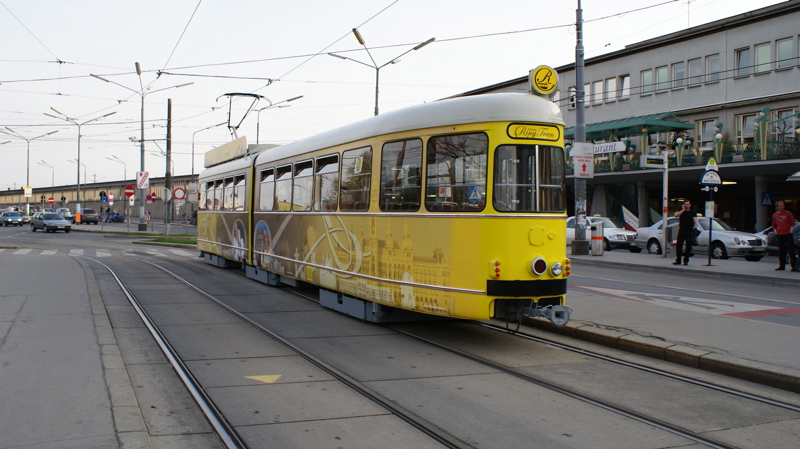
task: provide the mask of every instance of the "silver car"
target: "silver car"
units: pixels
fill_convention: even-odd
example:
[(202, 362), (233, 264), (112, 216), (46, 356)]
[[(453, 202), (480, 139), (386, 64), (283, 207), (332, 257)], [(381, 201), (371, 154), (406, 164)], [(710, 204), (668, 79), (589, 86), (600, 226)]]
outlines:
[[(662, 244), (663, 232), (662, 225), (663, 219), (651, 225), (652, 226), (636, 228), (637, 237), (633, 241), (638, 248), (646, 250), (650, 254), (663, 254)], [(672, 217), (668, 217), (667, 221), (668, 227), (678, 222), (678, 218)]]
[[(590, 226), (594, 223), (603, 223), (604, 245), (604, 250), (607, 251), (617, 248), (622, 248), (627, 249), (631, 252), (641, 252), (641, 248), (635, 246), (634, 239), (636, 236), (636, 232), (627, 230), (621, 227), (609, 218), (593, 216), (591, 217), (586, 217), (587, 221), (586, 232), (588, 239), (590, 236)], [(566, 236), (568, 247), (575, 238), (575, 217), (568, 217), (566, 224)]]
[(31, 231), (34, 232), (38, 229), (42, 229), (46, 232), (55, 232), (62, 229), (65, 233), (71, 232), (71, 223), (65, 220), (62, 215), (54, 212), (38, 212), (32, 217), (31, 224)]
[[(698, 238), (698, 246), (693, 247), (693, 252), (697, 253), (708, 254), (709, 248), (709, 225), (713, 224), (710, 232), (712, 241), (710, 245), (712, 258), (719, 259), (726, 259), (730, 257), (743, 257), (748, 261), (760, 261), (766, 254), (766, 240), (758, 235), (739, 231), (717, 218), (699, 217), (699, 224), (703, 230)], [(673, 245), (677, 239), (677, 223), (668, 226)]]

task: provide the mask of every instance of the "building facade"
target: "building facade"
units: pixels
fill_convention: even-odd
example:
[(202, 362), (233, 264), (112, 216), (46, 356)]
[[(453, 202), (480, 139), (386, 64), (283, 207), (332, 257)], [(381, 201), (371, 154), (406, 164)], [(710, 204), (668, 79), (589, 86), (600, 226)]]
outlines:
[[(800, 148), (798, 144), (800, 116), (800, 1), (793, 0), (630, 45), (622, 50), (587, 59), (584, 66), (584, 86), (575, 86), (575, 64), (558, 67), (560, 90), (554, 99), (561, 108), (568, 126), (576, 124), (576, 108), (584, 107), (587, 140), (596, 144), (621, 141), (611, 152), (595, 151), (594, 178), (588, 180), (589, 213), (610, 216), (622, 222), (626, 214), (637, 217), (640, 225), (648, 225), (661, 218), (662, 170), (640, 167), (641, 155), (665, 155), (669, 161), (669, 197), (671, 214), (687, 198), (698, 204), (700, 213), (711, 195), (700, 190), (699, 180), (710, 158), (714, 157), (724, 184), (714, 195), (715, 215), (741, 230), (757, 231), (768, 227), (775, 200), (783, 199), (795, 216), (800, 216), (800, 183), (789, 182), (786, 178), (800, 170)], [(470, 92), (464, 95), (503, 91), (527, 91), (527, 76)], [(567, 139), (574, 135), (574, 128), (566, 132)], [(578, 90), (585, 92), (582, 103)]]

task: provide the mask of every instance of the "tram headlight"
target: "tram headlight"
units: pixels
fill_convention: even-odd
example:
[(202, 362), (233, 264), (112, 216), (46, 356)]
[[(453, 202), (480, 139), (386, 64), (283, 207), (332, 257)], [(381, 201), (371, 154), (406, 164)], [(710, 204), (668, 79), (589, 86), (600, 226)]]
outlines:
[(563, 267), (561, 263), (557, 262), (552, 265), (551, 269), (551, 273), (555, 276), (560, 276), (563, 272)]
[(537, 257), (530, 263), (531, 270), (534, 274), (539, 275), (544, 274), (547, 270), (547, 262), (541, 257)]

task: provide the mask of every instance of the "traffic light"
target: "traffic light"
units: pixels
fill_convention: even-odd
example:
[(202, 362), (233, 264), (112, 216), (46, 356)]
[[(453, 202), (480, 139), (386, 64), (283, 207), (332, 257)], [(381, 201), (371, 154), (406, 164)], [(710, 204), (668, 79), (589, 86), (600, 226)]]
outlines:
[(41, 195), (41, 200), (43, 203), (45, 199), (45, 195)]

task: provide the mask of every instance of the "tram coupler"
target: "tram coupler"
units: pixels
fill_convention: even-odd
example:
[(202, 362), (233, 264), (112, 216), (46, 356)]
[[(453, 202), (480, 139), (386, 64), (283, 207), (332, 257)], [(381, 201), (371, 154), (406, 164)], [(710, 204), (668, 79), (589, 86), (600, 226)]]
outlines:
[(570, 318), (572, 310), (570, 307), (562, 305), (548, 305), (543, 307), (523, 308), (521, 311), (522, 315), (526, 317), (538, 318), (543, 317), (549, 319), (556, 327), (562, 327), (567, 324)]

